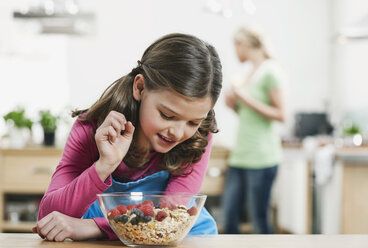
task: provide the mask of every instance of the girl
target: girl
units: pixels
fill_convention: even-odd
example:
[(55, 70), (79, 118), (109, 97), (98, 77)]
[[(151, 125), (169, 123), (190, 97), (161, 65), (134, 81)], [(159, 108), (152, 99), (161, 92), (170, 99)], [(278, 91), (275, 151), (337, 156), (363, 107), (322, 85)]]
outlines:
[[(164, 36), (148, 47), (136, 68), (110, 85), (101, 96), (89, 109), (74, 111), (72, 116), (79, 116), (71, 130), (60, 162), (53, 176), (49, 187), (40, 204), (39, 220), (32, 230), (48, 240), (62, 241), (68, 238), (75, 240), (83, 240), (93, 238), (102, 238), (117, 239), (101, 212), (96, 201), (96, 194), (114, 191), (157, 191), (198, 193), (204, 177), (210, 153), (212, 133), (218, 132), (213, 108), (221, 90), (222, 76), (220, 59), (214, 47), (193, 36), (178, 33)], [(193, 234), (217, 234), (216, 224), (205, 209), (190, 232)]]
[(234, 85), (232, 90), (226, 95), (226, 102), (229, 107), (236, 111), (239, 117), (239, 127), (236, 145), (232, 151), (229, 160), (229, 165), (227, 173), (227, 179), (223, 201), (225, 216), (225, 233), (239, 234), (238, 224), (246, 201), (254, 233), (269, 233), (273, 232), (268, 220), (268, 211), (271, 188), (277, 171), (277, 166), (281, 161), (281, 141), (271, 125), (275, 121), (284, 121), (284, 108), (281, 85), (283, 81), (281, 70), (275, 61), (271, 59), (262, 37), (259, 33), (252, 29), (242, 27), (236, 33), (234, 39), (237, 56), (240, 62), (250, 62), (253, 68), (241, 85)]

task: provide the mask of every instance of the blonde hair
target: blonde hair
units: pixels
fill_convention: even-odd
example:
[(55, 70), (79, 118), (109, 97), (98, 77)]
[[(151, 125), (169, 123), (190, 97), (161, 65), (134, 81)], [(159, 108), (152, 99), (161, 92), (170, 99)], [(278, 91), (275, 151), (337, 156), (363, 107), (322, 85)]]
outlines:
[(266, 43), (267, 43), (265, 38), (263, 34), (260, 31), (253, 27), (249, 27), (243, 26), (238, 29), (235, 33), (234, 37), (234, 41), (246, 41), (251, 47), (255, 49), (259, 49), (263, 51), (265, 58), (269, 59), (271, 57), (269, 49)]

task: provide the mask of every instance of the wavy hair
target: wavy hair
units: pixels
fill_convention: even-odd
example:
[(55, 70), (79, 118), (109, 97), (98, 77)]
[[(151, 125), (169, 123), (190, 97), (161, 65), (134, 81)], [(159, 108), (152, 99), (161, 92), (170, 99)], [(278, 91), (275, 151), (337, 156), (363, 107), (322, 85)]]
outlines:
[[(161, 37), (147, 48), (137, 66), (131, 72), (112, 83), (103, 93), (99, 99), (88, 109), (73, 111), (72, 116), (78, 116), (81, 121), (94, 121), (99, 127), (110, 111), (114, 110), (124, 114), (127, 120), (131, 121), (134, 126), (139, 125), (139, 114), (140, 102), (133, 99), (133, 84), (135, 76), (139, 74), (143, 75), (148, 90), (172, 90), (186, 97), (196, 99), (210, 96), (214, 105), (218, 98), (222, 87), (222, 66), (218, 55), (214, 47), (192, 35), (174, 33)], [(159, 167), (173, 174), (183, 174), (190, 168), (189, 174), (193, 169), (192, 164), (200, 160), (208, 143), (208, 134), (218, 132), (214, 111), (212, 108), (193, 136), (184, 142), (179, 144), (163, 155), (162, 162)], [(148, 164), (148, 150), (143, 150), (138, 146), (135, 133), (130, 148), (123, 160), (128, 167), (139, 169), (145, 168)], [(90, 135), (94, 140), (94, 132)]]

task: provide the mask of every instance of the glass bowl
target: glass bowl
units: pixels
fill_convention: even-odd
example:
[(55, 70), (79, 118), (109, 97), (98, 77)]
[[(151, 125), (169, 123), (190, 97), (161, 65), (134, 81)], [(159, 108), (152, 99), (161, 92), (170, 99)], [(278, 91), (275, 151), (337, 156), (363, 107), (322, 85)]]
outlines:
[(179, 193), (163, 192), (127, 192), (105, 193), (97, 195), (101, 209), (111, 228), (123, 243), (128, 246), (173, 246), (177, 245), (183, 240), (195, 223), (204, 205), (207, 196), (202, 194)]

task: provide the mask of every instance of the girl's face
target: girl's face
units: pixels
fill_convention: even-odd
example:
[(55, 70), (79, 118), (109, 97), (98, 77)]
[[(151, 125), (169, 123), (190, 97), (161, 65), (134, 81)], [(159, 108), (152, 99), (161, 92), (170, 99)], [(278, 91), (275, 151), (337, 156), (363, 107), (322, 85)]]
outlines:
[[(201, 99), (189, 99), (175, 92), (167, 90), (148, 91), (147, 89), (141, 88), (139, 97), (141, 102), (139, 115), (140, 125), (138, 128), (138, 144), (142, 147), (148, 147), (149, 150), (164, 153), (168, 152), (174, 147), (193, 136), (198, 129), (202, 121), (206, 118), (208, 113), (213, 106), (212, 100), (209, 96)], [(135, 99), (137, 94), (135, 94)]]

